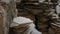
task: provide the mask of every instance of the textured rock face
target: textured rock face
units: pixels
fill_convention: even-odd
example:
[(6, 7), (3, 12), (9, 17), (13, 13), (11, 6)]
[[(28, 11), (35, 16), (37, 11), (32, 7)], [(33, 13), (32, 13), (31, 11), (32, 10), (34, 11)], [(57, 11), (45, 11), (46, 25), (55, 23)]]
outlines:
[[(55, 34), (55, 33), (57, 29), (56, 27), (56, 29), (52, 27), (53, 25), (51, 24), (53, 20), (54, 23), (56, 23), (55, 20), (57, 19), (52, 19), (52, 14), (54, 14), (56, 6), (55, 2), (56, 4), (58, 0), (48, 0), (51, 1), (52, 4), (47, 3), (49, 1), (45, 0), (48, 1), (45, 3), (38, 3), (37, 5), (32, 3), (33, 2), (28, 3), (28, 1), (25, 5), (23, 2), (20, 6), (21, 6), (18, 11), (18, 13), (19, 11), (18, 16), (22, 16), (30, 18), (33, 20), (34, 20), (35, 23), (38, 30), (42, 32), (44, 34)], [(58, 32), (57, 34), (59, 34)], [(45, 1), (44, 0), (44, 2), (45, 2)], [(36, 3), (37, 3), (37, 2), (36, 1)], [(30, 5), (30, 3), (31, 3), (31, 4)], [(22, 4), (23, 4), (23, 5), (22, 6)], [(56, 26), (54, 26), (54, 27), (55, 27)]]
[(60, 23), (59, 16), (55, 15), (51, 20), (50, 22), (51, 24), (50, 23), (51, 27), (49, 29), (49, 34), (59, 34), (60, 32)]
[[(22, 27), (18, 26), (15, 28), (16, 27), (12, 27), (15, 29), (11, 29), (16, 33), (14, 34), (42, 34), (42, 33), (35, 29), (35, 25), (32, 23), (28, 25), (24, 27), (23, 28), (23, 24)], [(26, 24), (25, 23), (25, 25), (26, 25)]]

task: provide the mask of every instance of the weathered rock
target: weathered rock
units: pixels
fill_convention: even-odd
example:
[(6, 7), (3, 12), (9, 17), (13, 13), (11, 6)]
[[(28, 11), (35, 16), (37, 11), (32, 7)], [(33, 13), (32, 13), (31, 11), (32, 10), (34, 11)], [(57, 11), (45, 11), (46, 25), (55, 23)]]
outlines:
[[(54, 0), (46, 0), (46, 1), (44, 0), (44, 2), (43, 3), (38, 3), (38, 0), (35, 1), (35, 0), (27, 0), (27, 1), (26, 0), (25, 1), (22, 1), (22, 4), (21, 6), (20, 9), (19, 9), (20, 11), (19, 11), (19, 14), (17, 15), (26, 17), (31, 18), (32, 20), (35, 20), (35, 24), (36, 24), (36, 26), (39, 31), (42, 31), (43, 34), (48, 34), (49, 33), (49, 34), (55, 34), (54, 28), (52, 28), (51, 23), (53, 21), (55, 23), (55, 19), (50, 18), (52, 17), (52, 14), (55, 12), (55, 7), (56, 7), (56, 4), (55, 3), (57, 3), (57, 0), (54, 1)], [(34, 4), (34, 3), (37, 3), (37, 4)], [(50, 3), (52, 3), (51, 5)], [(50, 1), (48, 2), (48, 1)], [(53, 20), (51, 21), (51, 20)], [(53, 31), (51, 32), (51, 31)], [(39, 0), (40, 1), (40, 0)], [(43, 1), (43, 0), (42, 1)], [(51, 27), (51, 28), (50, 28)]]
[[(35, 29), (35, 24), (34, 26), (33, 21), (28, 18), (23, 17), (19, 16), (21, 17), (18, 17), (14, 19), (13, 20), (14, 23), (11, 24), (11, 28), (15, 33), (16, 34), (41, 34), (41, 32), (39, 32), (39, 31)], [(20, 19), (21, 19), (21, 20), (20, 21)]]

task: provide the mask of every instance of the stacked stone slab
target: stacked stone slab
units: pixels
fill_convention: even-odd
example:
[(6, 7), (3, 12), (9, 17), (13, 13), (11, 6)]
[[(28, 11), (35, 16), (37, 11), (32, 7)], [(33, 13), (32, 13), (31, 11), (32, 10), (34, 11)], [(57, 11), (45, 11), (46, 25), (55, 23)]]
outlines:
[(50, 23), (51, 27), (50, 27), (48, 32), (50, 33), (48, 34), (60, 34), (60, 19), (59, 21), (60, 16), (59, 18), (58, 15), (54, 15), (56, 16), (52, 16), (52, 18), (50, 22), (51, 24)]
[[(55, 8), (57, 4), (56, 4), (58, 0), (51, 0), (51, 2), (47, 2), (49, 1), (45, 2), (45, 1), (41, 3), (39, 2), (38, 1), (38, 0), (35, 2), (35, 0), (31, 0), (33, 1), (29, 0), (28, 1), (26, 0), (24, 1), (21, 2), (23, 3), (19, 3), (21, 4), (17, 6), (18, 10), (18, 16), (22, 16), (30, 18), (33, 20), (34, 20), (35, 24), (36, 24), (36, 28), (44, 34), (55, 34), (56, 32), (55, 28), (53, 28), (51, 24), (51, 20), (54, 20), (50, 17), (52, 17), (52, 14), (50, 14), (55, 12)], [(51, 5), (51, 3), (52, 3), (52, 4)]]
[(26, 26), (30, 25), (27, 23), (26, 24), (22, 24), (18, 26), (11, 27), (11, 33), (10, 34), (26, 34), (28, 32), (25, 33), (25, 31), (29, 28)]
[[(18, 16), (22, 16), (25, 17), (30, 18), (35, 21), (35, 17), (31, 12), (30, 10), (32, 9), (28, 8), (33, 6), (27, 6), (29, 5), (33, 5), (31, 4), (20, 3), (20, 5), (17, 5), (18, 11), (18, 13), (19, 11)], [(22, 2), (24, 2), (23, 0)], [(27, 1), (26, 0), (26, 2), (27, 2)], [(32, 0), (32, 2), (33, 2), (33, 1)], [(35, 2), (35, 1), (34, 0), (34, 2)]]

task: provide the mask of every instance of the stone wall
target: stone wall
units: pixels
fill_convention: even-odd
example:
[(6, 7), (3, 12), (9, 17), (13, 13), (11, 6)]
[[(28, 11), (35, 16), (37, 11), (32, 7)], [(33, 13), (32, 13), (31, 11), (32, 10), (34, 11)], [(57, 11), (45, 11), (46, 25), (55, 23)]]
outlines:
[[(51, 20), (52, 14), (54, 14), (56, 10), (54, 9), (56, 9), (57, 1), (58, 0), (51, 0), (51, 2), (45, 2), (45, 1), (42, 3), (38, 2), (39, 1), (37, 0), (37, 2), (33, 1), (31, 2), (27, 2), (26, 0), (24, 4), (23, 2), (17, 5), (18, 12), (18, 16), (22, 16), (30, 18), (33, 20), (34, 20), (34, 22), (36, 26), (36, 27), (38, 30), (39, 31), (40, 31), (44, 34), (55, 34), (56, 30), (55, 32), (53, 27), (52, 29), (51, 22), (50, 24)], [(54, 33), (52, 33), (53, 30)], [(36, 3), (38, 4), (33, 4)], [(30, 16), (32, 17), (27, 17)], [(50, 5), (50, 3), (51, 3), (51, 4)]]

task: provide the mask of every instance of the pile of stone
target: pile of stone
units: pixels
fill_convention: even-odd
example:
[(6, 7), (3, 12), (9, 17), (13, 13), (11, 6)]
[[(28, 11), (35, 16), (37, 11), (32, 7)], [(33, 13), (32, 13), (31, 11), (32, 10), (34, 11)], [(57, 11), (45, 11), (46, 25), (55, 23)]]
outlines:
[[(23, 17), (19, 16), (21, 17), (17, 17), (13, 19), (13, 22), (10, 27), (14, 33), (15, 34), (41, 34), (41, 32), (40, 32), (35, 29), (35, 24), (34, 26), (33, 21), (28, 18)], [(11, 34), (11, 33), (10, 32), (10, 34)]]
[[(44, 2), (43, 3), (38, 2), (38, 0), (37, 0), (37, 2), (35, 2), (33, 3), (31, 2), (31, 3), (28, 2), (27, 1), (24, 1), (25, 3), (22, 2), (22, 4), (19, 5), (20, 7), (18, 8), (18, 11), (19, 13), (18, 13), (18, 16), (24, 16), (24, 17), (27, 17), (33, 20), (34, 20), (36, 27), (39, 31), (41, 31), (43, 34), (55, 34), (56, 32), (55, 29), (52, 27), (53, 25), (51, 24), (54, 19), (52, 19), (52, 14), (54, 14), (55, 13), (56, 4), (55, 3), (57, 3), (58, 0), (51, 0), (51, 2), (52, 4), (49, 4), (49, 2), (46, 0), (47, 1), (46, 3)], [(55, 23), (55, 21), (54, 22)], [(33, 1), (33, 0), (32, 0)], [(35, 1), (35, 0), (34, 1)], [(39, 0), (40, 1), (40, 0)], [(48, 2), (48, 3), (47, 3)]]

